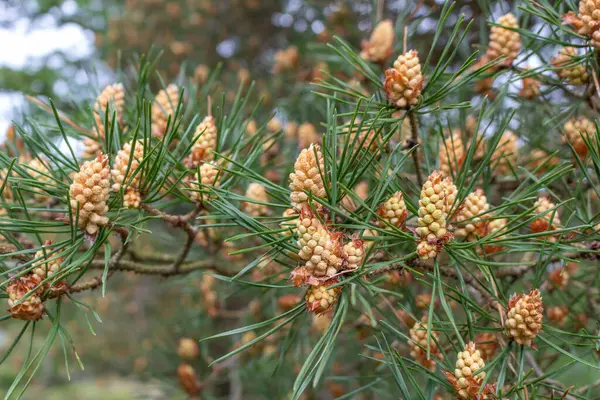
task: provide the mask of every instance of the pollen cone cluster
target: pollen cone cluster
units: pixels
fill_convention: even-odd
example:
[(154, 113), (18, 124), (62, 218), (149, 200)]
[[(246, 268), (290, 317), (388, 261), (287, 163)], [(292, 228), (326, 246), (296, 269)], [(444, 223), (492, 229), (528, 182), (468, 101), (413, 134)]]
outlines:
[(499, 18), (497, 22), (497, 26), (492, 26), (488, 48), (486, 54), (487, 60), (493, 60), (499, 57), (506, 57), (505, 64), (510, 65), (517, 56), (521, 47), (521, 41), (519, 33), (510, 29), (519, 29), (518, 21), (512, 13), (508, 13)]
[(308, 203), (308, 194), (305, 192), (312, 192), (313, 196), (322, 198), (326, 196), (326, 192), (321, 174), (325, 174), (323, 158), (319, 145), (312, 144), (307, 148), (301, 151), (294, 165), (294, 171), (290, 175), (290, 188), (292, 191), (291, 196), (292, 206), (297, 209), (301, 209), (303, 205)]
[(209, 162), (214, 160), (214, 152), (216, 151), (217, 141), (217, 129), (214, 117), (208, 115), (197, 127), (195, 133), (196, 142), (194, 144), (191, 149), (191, 153), (187, 161), (188, 168), (195, 168), (203, 161)]
[[(57, 256), (57, 253), (50, 254), (51, 250), (52, 249), (46, 248), (46, 253), (42, 250), (37, 251), (35, 255), (34, 259), (39, 259), (33, 263), (32, 274), (37, 277), (40, 282), (59, 271), (61, 265), (64, 260), (63, 256)], [(51, 245), (51, 241), (46, 241), (45, 246)]]
[(274, 58), (273, 73), (279, 73), (291, 70), (297, 67), (299, 60), (299, 51), (295, 46), (291, 46), (287, 48), (276, 52)]
[(310, 312), (314, 312), (316, 314), (322, 314), (328, 310), (337, 302), (341, 292), (341, 287), (329, 288), (325, 285), (320, 285), (316, 286), (309, 286), (305, 297), (307, 308)]
[(531, 76), (527, 76), (522, 79), (522, 87), (519, 92), (519, 97), (530, 100), (535, 99), (541, 92), (541, 81)]
[(310, 123), (302, 123), (298, 128), (297, 134), (298, 138), (298, 144), (299, 148), (303, 149), (308, 147), (312, 144), (320, 141), (319, 135), (314, 125)]
[(355, 237), (343, 246), (343, 257), (347, 264), (345, 267), (345, 269), (353, 270), (358, 268), (362, 265), (366, 252), (363, 240)]
[[(173, 120), (179, 101), (179, 88), (174, 84), (170, 84), (167, 88), (160, 91), (156, 96), (152, 104), (152, 132), (153, 136), (164, 137), (167, 126), (169, 115)], [(170, 124), (174, 124), (172, 120)]]
[(494, 173), (501, 175), (507, 175), (511, 173), (512, 169), (517, 167), (518, 147), (517, 137), (512, 131), (505, 131), (492, 155), (491, 164), (495, 166)]
[(538, 174), (544, 173), (547, 169), (555, 166), (560, 163), (560, 159), (556, 156), (552, 156), (547, 152), (541, 149), (532, 149), (529, 153), (529, 160), (526, 165), (529, 170), (534, 170), (541, 166), (537, 171)]
[(391, 20), (384, 20), (377, 25), (373, 31), (368, 41), (363, 41), (361, 46), (362, 50), (360, 56), (362, 59), (377, 63), (383, 63), (389, 58), (393, 50), (395, 36), (394, 27)]
[(450, 177), (455, 176), (459, 168), (461, 167), (466, 155), (463, 142), (460, 131), (455, 131), (448, 137), (441, 140), (439, 154), (439, 170), (443, 177)]
[(113, 181), (112, 190), (118, 192), (124, 185), (128, 185), (125, 195), (124, 204), (130, 208), (136, 208), (140, 205), (138, 199), (142, 197), (139, 194), (138, 187), (140, 179), (140, 172), (138, 169), (144, 157), (144, 144), (140, 139), (135, 142), (131, 141), (124, 144), (122, 149), (117, 153), (111, 173)]
[(586, 157), (588, 153), (588, 148), (583, 138), (584, 137), (588, 137), (593, 140), (595, 132), (595, 126), (594, 122), (582, 116), (574, 118), (566, 122), (563, 128), (563, 141), (570, 143), (577, 154), (582, 158)]
[(25, 300), (17, 304), (25, 295), (34, 290), (36, 286), (40, 283), (39, 279), (36, 275), (28, 274), (27, 275), (13, 279), (8, 285), (6, 289), (8, 300), (9, 311), (12, 317), (16, 319), (34, 321), (41, 319), (44, 311), (44, 307), (40, 296), (42, 289), (41, 287), (32, 294)]
[[(507, 218), (497, 218), (495, 219), (490, 219), (487, 223), (486, 236), (490, 235), (494, 235), (505, 228), (508, 222)], [(487, 254), (492, 254), (500, 251), (503, 249), (503, 245), (492, 244), (484, 245), (484, 249)], [(495, 243), (496, 240), (504, 239), (506, 236), (506, 234), (500, 234), (490, 243)], [(485, 218), (490, 218), (493, 216), (489, 215)]]
[(110, 178), (110, 172), (108, 164), (108, 157), (99, 152), (95, 160), (86, 161), (81, 167), (79, 172), (74, 175), (73, 182), (70, 187), (70, 205), (74, 223), (78, 212), (78, 227), (90, 235), (96, 235), (100, 227), (105, 226), (109, 220), (105, 215), (108, 211), (107, 201), (109, 196)]
[(539, 197), (534, 205), (536, 214), (540, 215), (540, 217), (533, 221), (530, 226), (532, 232), (537, 233), (552, 230), (558, 229), (561, 223), (558, 214), (557, 210), (548, 211), (555, 207), (555, 204), (550, 201), (548, 197)]
[(330, 232), (313, 214), (308, 207), (304, 207), (300, 215), (300, 222), (297, 229), (298, 237), (297, 243), (300, 249), (298, 254), (301, 259), (306, 261), (303, 268), (306, 278), (314, 277), (318, 278), (333, 277), (342, 268), (343, 256), (343, 247), (341, 241), (341, 235), (336, 233)]
[(508, 304), (507, 319), (505, 325), (505, 332), (508, 338), (513, 340), (522, 345), (530, 346), (542, 327), (543, 311), (542, 298), (538, 289), (534, 289), (528, 294), (512, 295)]
[(569, 83), (576, 86), (585, 85), (589, 79), (589, 75), (586, 66), (582, 63), (577, 61), (576, 59), (578, 55), (577, 49), (573, 47), (565, 47), (560, 50), (557, 56), (552, 59), (552, 64), (560, 78), (565, 79)]
[(247, 214), (255, 217), (267, 215), (269, 211), (267, 204), (259, 204), (261, 203), (265, 203), (269, 200), (264, 186), (261, 184), (253, 182), (248, 187), (245, 194), (248, 199), (255, 201), (260, 203), (250, 202), (244, 202), (243, 206), (244, 210)]
[(423, 186), (420, 197), (416, 233), (420, 238), (417, 248), (417, 253), (420, 258), (425, 260), (437, 257), (440, 246), (446, 239), (447, 234), (446, 223), (446, 193), (445, 186), (442, 181), (442, 175), (435, 170), (429, 177)]
[(421, 67), (417, 51), (411, 50), (406, 53), (398, 57), (392, 68), (385, 70), (385, 81), (384, 85), (388, 99), (392, 103), (398, 108), (405, 109), (418, 104), (419, 98), (422, 88), (424, 79), (421, 73)]
[(391, 225), (397, 228), (401, 228), (406, 220), (408, 212), (404, 201), (402, 192), (398, 191), (378, 207), (377, 213), (385, 223), (378, 221), (378, 223), (382, 228), (386, 228)]
[(431, 339), (429, 342), (430, 358), (427, 358), (428, 341), (427, 334), (427, 317), (423, 317), (421, 321), (417, 321), (409, 331), (409, 335), (410, 339), (408, 343), (411, 349), (410, 354), (417, 362), (432, 371), (434, 371), (436, 366), (436, 359), (443, 360), (443, 356), (438, 347), (437, 342), (439, 338), (439, 332), (432, 330), (430, 335)]
[[(376, 152), (379, 148), (377, 140), (377, 134), (375, 130), (369, 128), (366, 124), (360, 127), (361, 122), (359, 118), (355, 118), (352, 129), (348, 126), (344, 129), (344, 133), (349, 134), (349, 145), (358, 148), (364, 148), (364, 149), (372, 152)], [(339, 150), (343, 151), (343, 146), (341, 146)]]
[(484, 214), (488, 211), (490, 206), (482, 189), (477, 189), (466, 197), (460, 207), (456, 215), (455, 220), (460, 229), (455, 229), (455, 236), (464, 237), (468, 239), (474, 239), (478, 236), (481, 237), (485, 236), (487, 229), (487, 221), (481, 221), (485, 218)]
[[(203, 185), (218, 188), (220, 183), (220, 168), (217, 166), (210, 163), (204, 163), (199, 167), (200, 179), (199, 183)], [(190, 197), (193, 201), (198, 202), (207, 201), (212, 199), (211, 195), (202, 192), (207, 190), (199, 186), (196, 182), (198, 177), (196, 173), (195, 173), (188, 176), (188, 185), (195, 190), (188, 192), (190, 193)]]
[(199, 356), (199, 347), (197, 342), (193, 339), (183, 337), (185, 338), (180, 338), (177, 348), (177, 353), (180, 358), (188, 360), (192, 360)]
[(565, 323), (570, 313), (569, 307), (566, 304), (561, 306), (553, 306), (548, 308), (547, 314), (549, 319), (554, 322), (561, 326)]
[(464, 351), (458, 353), (454, 374), (446, 372), (447, 379), (452, 385), (456, 391), (457, 395), (457, 399), (474, 400), (494, 399), (495, 386), (491, 385), (486, 385), (480, 393), (480, 388), (482, 383), (486, 376), (486, 372), (476, 372), (484, 368), (485, 364), (480, 352), (475, 346), (474, 342), (469, 342), (466, 346)]
[(291, 236), (295, 230), (297, 232), (298, 225), (300, 221), (298, 214), (296, 210), (292, 208), (288, 208), (282, 213), (282, 217), (286, 218), (286, 220), (279, 223), (280, 227), (288, 229), (282, 233), (286, 236)]
[[(442, 185), (444, 186), (445, 196), (445, 208), (444, 210), (447, 215), (451, 210), (457, 195), (457, 188), (453, 181), (451, 177), (447, 177), (442, 180)], [(448, 218), (448, 215), (445, 216)]]
[[(28, 172), (31, 176), (31, 178), (35, 179), (38, 183), (45, 184), (50, 183), (51, 179), (48, 175), (52, 174), (43, 162), (36, 158), (34, 158), (29, 161), (27, 166), (29, 167)], [(41, 189), (37, 188), (36, 189), (37, 192), (34, 195), (35, 200), (40, 203), (44, 203), (49, 201), (50, 197), (42, 193), (40, 193)]]
[(596, 0), (580, 0), (579, 5), (579, 12), (577, 16), (569, 16), (576, 20), (571, 21), (580, 35), (588, 36), (590, 39), (590, 44), (596, 48), (600, 48), (600, 3)]
[(112, 113), (116, 111), (117, 119), (120, 121), (123, 115), (125, 100), (125, 93), (124, 86), (120, 83), (116, 83), (111, 85), (106, 86), (96, 100), (94, 107), (94, 116), (99, 132), (99, 137), (104, 137), (105, 133), (104, 123), (107, 110), (109, 114), (109, 122), (112, 117)]
[(84, 149), (82, 153), (82, 159), (86, 160), (95, 158), (96, 156), (102, 149), (101, 143), (96, 139), (86, 137), (83, 141)]

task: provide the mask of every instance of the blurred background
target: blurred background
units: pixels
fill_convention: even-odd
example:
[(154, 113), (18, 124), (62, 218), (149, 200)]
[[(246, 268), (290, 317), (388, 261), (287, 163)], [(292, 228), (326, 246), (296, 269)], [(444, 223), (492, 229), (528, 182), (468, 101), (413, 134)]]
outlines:
[[(105, 85), (119, 80), (145, 55), (159, 56), (153, 83), (155, 90), (170, 82), (190, 79), (200, 86), (215, 69), (220, 71), (217, 88), (224, 101), (232, 101), (238, 88), (252, 80), (256, 82), (255, 101), (262, 98), (264, 118), (275, 113), (285, 115), (286, 119), (317, 124), (325, 120), (323, 108), (315, 102), (311, 84), (325, 69), (335, 76), (340, 66), (330, 60), (325, 44), (335, 35), (341, 36), (355, 48), (368, 37), (376, 21), (383, 19), (402, 21), (410, 16), (415, 32), (411, 37), (412, 45), (427, 51), (443, 0), (358, 0), (354, 1), (244, 0), (2, 0), (0, 6), (0, 130), (3, 137), (13, 121), (49, 117), (26, 100), (25, 95), (52, 99), (59, 109), (67, 113), (81, 108), (75, 104), (94, 99)], [(198, 339), (239, 326), (263, 320), (259, 304), (240, 299), (258, 298), (264, 294), (260, 289), (209, 282), (202, 275), (168, 279), (122, 274), (120, 280), (113, 279), (104, 298), (98, 291), (81, 295), (81, 300), (95, 309), (96, 315), (74, 312), (68, 325), (77, 353), (86, 369), (82, 371), (74, 358), (67, 367), (60, 346), (54, 346), (24, 399), (148, 399), (187, 398), (177, 382), (177, 355), (180, 338)], [(288, 381), (273, 378), (277, 368), (294, 369), (298, 365), (263, 362), (266, 355), (252, 359), (237, 358), (214, 378), (206, 365), (238, 344), (233, 341), (202, 343), (193, 365), (202, 377), (211, 376), (211, 390), (202, 397), (240, 399), (285, 398), (294, 375), (286, 373)], [(16, 351), (0, 369), (0, 390), (10, 385), (26, 354)], [(326, 399), (353, 390), (351, 384), (330, 381), (326, 389), (311, 396)], [(465, 14), (468, 20), (481, 12), (480, 1), (458, 0), (455, 15)], [(0, 348), (9, 346), (20, 328), (17, 324), (3, 324), (0, 330)], [(361, 352), (360, 343), (351, 341), (340, 347), (357, 354)], [(178, 236), (164, 231), (163, 247), (179, 241)], [(396, 23), (396, 50), (401, 49), (403, 26)], [(475, 36), (468, 43), (479, 43), (479, 25), (469, 31)], [(215, 312), (209, 300), (218, 296), (219, 312)], [(373, 371), (367, 358), (364, 365), (364, 376)], [(46, 332), (42, 329), (32, 340), (44, 340)]]

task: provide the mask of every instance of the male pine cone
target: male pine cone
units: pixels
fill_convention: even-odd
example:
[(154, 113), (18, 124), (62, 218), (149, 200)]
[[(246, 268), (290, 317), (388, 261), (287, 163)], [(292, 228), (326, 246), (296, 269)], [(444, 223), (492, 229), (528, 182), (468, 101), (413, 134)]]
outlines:
[(21, 299), (34, 289), (40, 282), (38, 277), (32, 274), (28, 274), (21, 277), (13, 278), (6, 288), (6, 292), (8, 296), (8, 301), (9, 311), (12, 317), (16, 319), (34, 321), (41, 319), (44, 311), (44, 307), (40, 296), (42, 289), (41, 287), (33, 293), (25, 300), (17, 304)]
[(510, 65), (517, 56), (521, 47), (521, 42), (519, 33), (513, 30), (519, 28), (518, 22), (514, 15), (510, 13), (508, 13), (499, 18), (497, 22), (497, 26), (493, 26), (491, 29), (490, 39), (486, 55), (487, 60), (493, 60), (499, 57), (506, 57), (505, 64)]
[(96, 235), (100, 227), (105, 226), (109, 221), (105, 214), (109, 211), (106, 202), (109, 196), (110, 176), (110, 171), (108, 165), (108, 157), (99, 152), (95, 160), (86, 161), (75, 175), (72, 183), (70, 187), (70, 203), (73, 221), (78, 217), (78, 227), (83, 230), (88, 234), (92, 236)]
[[(173, 118), (178, 105), (179, 97), (179, 89), (175, 84), (171, 84), (165, 89), (160, 91), (156, 96), (152, 104), (152, 134), (161, 138), (164, 136), (169, 117)], [(173, 124), (174, 120), (171, 120), (171, 124)]]
[(214, 160), (214, 152), (216, 151), (217, 143), (217, 129), (214, 117), (208, 116), (197, 126), (195, 134), (197, 139), (192, 147), (190, 156), (188, 159), (188, 168), (194, 168), (204, 161), (209, 162)]
[(543, 311), (542, 298), (538, 289), (534, 289), (528, 294), (521, 294), (518, 296), (515, 294), (510, 298), (508, 306), (507, 319), (505, 325), (505, 332), (509, 339), (511, 339), (524, 346), (530, 346), (542, 327)]
[(474, 342), (469, 342), (466, 346), (463, 352), (459, 352), (455, 366), (454, 374), (446, 372), (447, 379), (455, 389), (457, 394), (457, 399), (472, 400), (477, 400), (492, 399), (495, 391), (493, 385), (487, 385), (481, 390), (481, 385), (487, 374), (483, 372), (476, 373), (485, 367), (485, 363), (480, 352), (475, 346)]
[(302, 150), (294, 165), (294, 171), (290, 175), (290, 188), (292, 192), (290, 196), (293, 208), (300, 210), (303, 204), (307, 204), (308, 200), (308, 194), (304, 191), (311, 192), (313, 196), (324, 198), (326, 194), (325, 188), (322, 177), (325, 172), (323, 158), (319, 145), (312, 144), (307, 148)]
[(375, 28), (372, 33), (369, 40), (362, 42), (362, 50), (360, 54), (360, 58), (377, 63), (382, 63), (386, 61), (392, 53), (394, 45), (394, 40), (395, 36), (393, 24), (391, 20), (383, 20)]
[(381, 218), (383, 223), (380, 223), (381, 227), (385, 228), (389, 225), (399, 228), (404, 224), (408, 212), (404, 201), (402, 192), (398, 191), (392, 196), (378, 207), (377, 213)]
[(424, 79), (421, 73), (421, 67), (417, 51), (411, 50), (406, 53), (400, 55), (394, 63), (392, 68), (385, 70), (385, 80), (384, 85), (388, 99), (398, 108), (403, 109), (409, 108), (418, 104), (423, 84)]
[(425, 260), (437, 257), (439, 244), (446, 240), (447, 232), (446, 224), (447, 226), (446, 216), (447, 210), (445, 185), (442, 181), (442, 175), (435, 170), (429, 177), (423, 186), (420, 197), (416, 233), (420, 238), (417, 248), (417, 253), (420, 258)]

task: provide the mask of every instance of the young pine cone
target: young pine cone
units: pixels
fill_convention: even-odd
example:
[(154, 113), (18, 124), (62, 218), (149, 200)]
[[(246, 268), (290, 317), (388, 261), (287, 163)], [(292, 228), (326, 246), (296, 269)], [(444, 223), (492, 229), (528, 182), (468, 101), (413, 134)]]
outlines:
[(378, 221), (378, 223), (382, 228), (386, 228), (390, 225), (400, 229), (403, 226), (407, 216), (408, 212), (404, 201), (402, 192), (398, 191), (378, 207), (377, 214), (381, 217), (383, 221)]
[(561, 222), (559, 218), (557, 210), (548, 211), (556, 207), (547, 197), (539, 197), (534, 205), (535, 209), (535, 213), (540, 215), (540, 217), (533, 221), (530, 226), (532, 232), (536, 233), (543, 232), (550, 230), (554, 230), (559, 228)]
[(497, 22), (497, 26), (492, 26), (491, 29), (490, 39), (486, 55), (487, 60), (493, 60), (500, 57), (506, 57), (505, 65), (511, 65), (514, 60), (517, 56), (521, 47), (521, 41), (519, 33), (510, 29), (519, 29), (518, 21), (512, 13), (508, 13), (499, 18)]
[(366, 252), (363, 240), (358, 238), (354, 238), (343, 246), (343, 257), (346, 262), (345, 269), (352, 270), (359, 268), (362, 265)]
[(300, 222), (297, 229), (298, 237), (297, 245), (301, 248), (298, 254), (301, 259), (306, 261), (304, 268), (305, 272), (311, 277), (321, 278), (328, 277), (333, 277), (342, 268), (343, 258), (341, 240), (340, 234), (331, 233), (312, 213), (306, 206), (302, 211), (300, 217)]
[(260, 204), (268, 202), (268, 196), (263, 185), (258, 183), (252, 182), (248, 187), (245, 195), (247, 198), (257, 202), (244, 202), (243, 205), (244, 210), (248, 215), (256, 217), (268, 215), (269, 211), (269, 207), (265, 204)]
[(455, 176), (459, 169), (461, 167), (466, 155), (463, 142), (460, 131), (454, 131), (450, 136), (444, 139), (441, 139), (439, 154), (439, 170), (443, 177), (451, 177)]
[(543, 316), (542, 298), (538, 289), (534, 289), (528, 294), (513, 295), (510, 299), (508, 305), (507, 319), (505, 325), (505, 334), (511, 339), (524, 346), (531, 346), (533, 341), (541, 329)]
[(417, 51), (411, 50), (401, 56), (394, 62), (393, 67), (385, 71), (385, 81), (384, 85), (388, 99), (398, 108), (405, 109), (409, 108), (418, 104), (423, 84), (424, 79), (421, 73), (421, 67)]
[(438, 347), (437, 342), (439, 339), (439, 332), (432, 330), (430, 335), (431, 339), (429, 342), (430, 356), (429, 360), (427, 357), (428, 340), (427, 335), (427, 317), (425, 316), (419, 321), (417, 321), (409, 331), (409, 339), (408, 343), (411, 349), (410, 354), (417, 362), (432, 371), (434, 371), (436, 367), (436, 359), (443, 360), (443, 356)]
[(287, 48), (276, 52), (274, 58), (273, 72), (277, 74), (283, 72), (287, 71), (292, 70), (298, 66), (299, 60), (299, 54), (298, 50), (295, 46), (291, 46)]
[(210, 162), (214, 160), (214, 152), (216, 151), (217, 143), (217, 129), (214, 117), (208, 116), (197, 126), (194, 137), (197, 139), (191, 149), (191, 153), (187, 161), (188, 168), (195, 168), (202, 162)]
[(455, 230), (455, 236), (464, 237), (470, 240), (476, 238), (476, 236), (483, 237), (486, 233), (486, 229), (487, 221), (481, 221), (485, 218), (484, 214), (488, 211), (490, 206), (482, 189), (477, 189), (468, 195), (464, 200), (456, 215), (455, 220), (460, 227), (459, 229)]
[(581, 61), (577, 61), (578, 53), (577, 49), (573, 47), (565, 47), (560, 50), (557, 56), (552, 59), (552, 64), (560, 78), (567, 80), (568, 83), (577, 86), (585, 85), (589, 79), (589, 75), (586, 67)]
[(483, 359), (488, 361), (491, 360), (496, 352), (499, 345), (498, 339), (494, 333), (490, 332), (482, 332), (476, 336), (475, 341), (476, 345), (480, 352)]
[(568, 120), (563, 127), (563, 143), (570, 143), (573, 148), (580, 158), (585, 158), (588, 152), (588, 148), (583, 138), (584, 137), (589, 137), (593, 142), (596, 129), (594, 122), (582, 116)]
[(361, 45), (362, 49), (360, 57), (365, 60), (377, 63), (383, 63), (389, 58), (393, 51), (395, 35), (393, 23), (391, 20), (384, 20), (377, 25), (373, 31), (368, 41), (363, 41)]
[[(202, 185), (211, 187), (218, 188), (220, 183), (220, 168), (210, 163), (204, 163), (199, 167), (200, 175), (200, 179), (199, 183)], [(197, 183), (195, 183), (198, 178), (196, 172), (188, 177), (188, 185), (194, 190), (190, 192), (190, 199), (196, 202), (201, 202), (210, 200), (214, 197), (202, 192), (206, 190)]]
[[(52, 180), (49, 175), (51, 175), (51, 171), (46, 167), (46, 165), (36, 158), (32, 158), (27, 164), (28, 170), (27, 170), (31, 177), (33, 179), (42, 184), (49, 184)], [(36, 188), (36, 193), (34, 194), (34, 198), (37, 202), (42, 203), (48, 202), (51, 198), (47, 195), (41, 192), (43, 189)]]
[(40, 282), (38, 277), (32, 274), (28, 274), (18, 278), (14, 278), (8, 285), (6, 289), (8, 300), (9, 312), (13, 318), (22, 320), (35, 321), (41, 319), (44, 311), (44, 307), (40, 296), (42, 289), (41, 287), (37, 290), (24, 301), (18, 304), (19, 300), (33, 290)]
[(131, 141), (124, 144), (122, 149), (118, 151), (111, 173), (113, 181), (112, 190), (118, 192), (123, 185), (127, 184), (129, 188), (137, 188), (140, 178), (140, 174), (138, 170), (140, 164), (144, 157), (144, 142), (138, 139), (135, 143)]
[(482, 400), (495, 398), (494, 394), (495, 390), (494, 385), (486, 385), (480, 393), (480, 387), (487, 374), (484, 372), (476, 373), (486, 366), (479, 350), (477, 350), (473, 342), (469, 342), (466, 346), (464, 351), (458, 353), (454, 373), (445, 372), (448, 380), (452, 385), (456, 391), (457, 395), (457, 399), (474, 400)]
[(337, 302), (341, 292), (341, 287), (337, 287), (330, 289), (325, 285), (320, 285), (318, 286), (310, 286), (307, 291), (305, 298), (308, 311), (313, 312), (316, 314), (323, 314), (333, 306)]
[(495, 167), (494, 172), (500, 175), (508, 175), (517, 164), (518, 148), (517, 136), (512, 131), (505, 131), (492, 155), (491, 163)]
[[(170, 84), (167, 88), (160, 91), (156, 96), (152, 104), (152, 135), (161, 138), (165, 135), (165, 131), (167, 127), (169, 116), (173, 119), (179, 103), (179, 88), (174, 84)], [(172, 126), (174, 121), (170, 121)]]
[(70, 203), (73, 221), (78, 217), (78, 227), (83, 230), (88, 234), (92, 236), (96, 235), (100, 227), (105, 226), (110, 221), (105, 215), (108, 211), (107, 201), (109, 196), (110, 176), (110, 172), (108, 164), (108, 157), (99, 152), (95, 160), (86, 161), (81, 167), (79, 172), (74, 175), (73, 182), (70, 186)]
[(297, 209), (301, 209), (303, 204), (307, 204), (308, 200), (308, 195), (305, 191), (311, 192), (313, 196), (324, 198), (326, 194), (322, 176), (325, 172), (323, 158), (319, 145), (312, 144), (307, 148), (301, 151), (294, 165), (294, 171), (289, 175), (290, 180), (291, 198), (292, 206)]
[(446, 195), (445, 186), (442, 182), (442, 176), (435, 170), (429, 177), (423, 186), (420, 197), (416, 233), (420, 238), (417, 248), (417, 253), (420, 258), (425, 260), (437, 257), (439, 250), (439, 244), (447, 240), (446, 217)]
[[(508, 223), (508, 219), (504, 218), (498, 218), (496, 219), (492, 219), (487, 222), (486, 236), (492, 235), (496, 235), (500, 231), (504, 229)], [(503, 249), (503, 245), (489, 244), (484, 246), (484, 251), (488, 254), (492, 254), (500, 251)], [(506, 234), (501, 234), (495, 237), (492, 243), (498, 240), (506, 238)], [(489, 215), (485, 218), (490, 218), (493, 216)]]

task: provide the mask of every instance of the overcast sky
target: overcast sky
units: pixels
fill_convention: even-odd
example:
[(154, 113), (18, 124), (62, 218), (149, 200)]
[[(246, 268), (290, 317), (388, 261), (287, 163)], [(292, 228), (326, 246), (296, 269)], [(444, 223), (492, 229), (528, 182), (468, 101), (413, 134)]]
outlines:
[[(26, 19), (20, 18), (15, 9), (8, 8), (0, 2), (0, 16), (5, 21), (10, 19), (12, 23), (10, 28), (0, 28), (0, 42), (3, 50), (0, 54), (0, 67), (9, 67), (17, 69), (25, 68), (34, 70), (43, 66), (40, 60), (45, 56), (59, 50), (66, 52), (73, 58), (82, 58), (89, 57), (94, 50), (93, 35), (89, 32), (84, 31), (78, 24), (68, 24), (58, 27), (55, 20), (50, 16), (39, 19), (34, 26)], [(21, 94), (2, 91), (0, 87), (0, 138), (3, 138), (12, 118), (18, 113), (18, 109), (23, 103), (23, 98)], [(73, 13), (78, 5), (73, 1), (65, 1), (60, 9), (65, 14)]]

